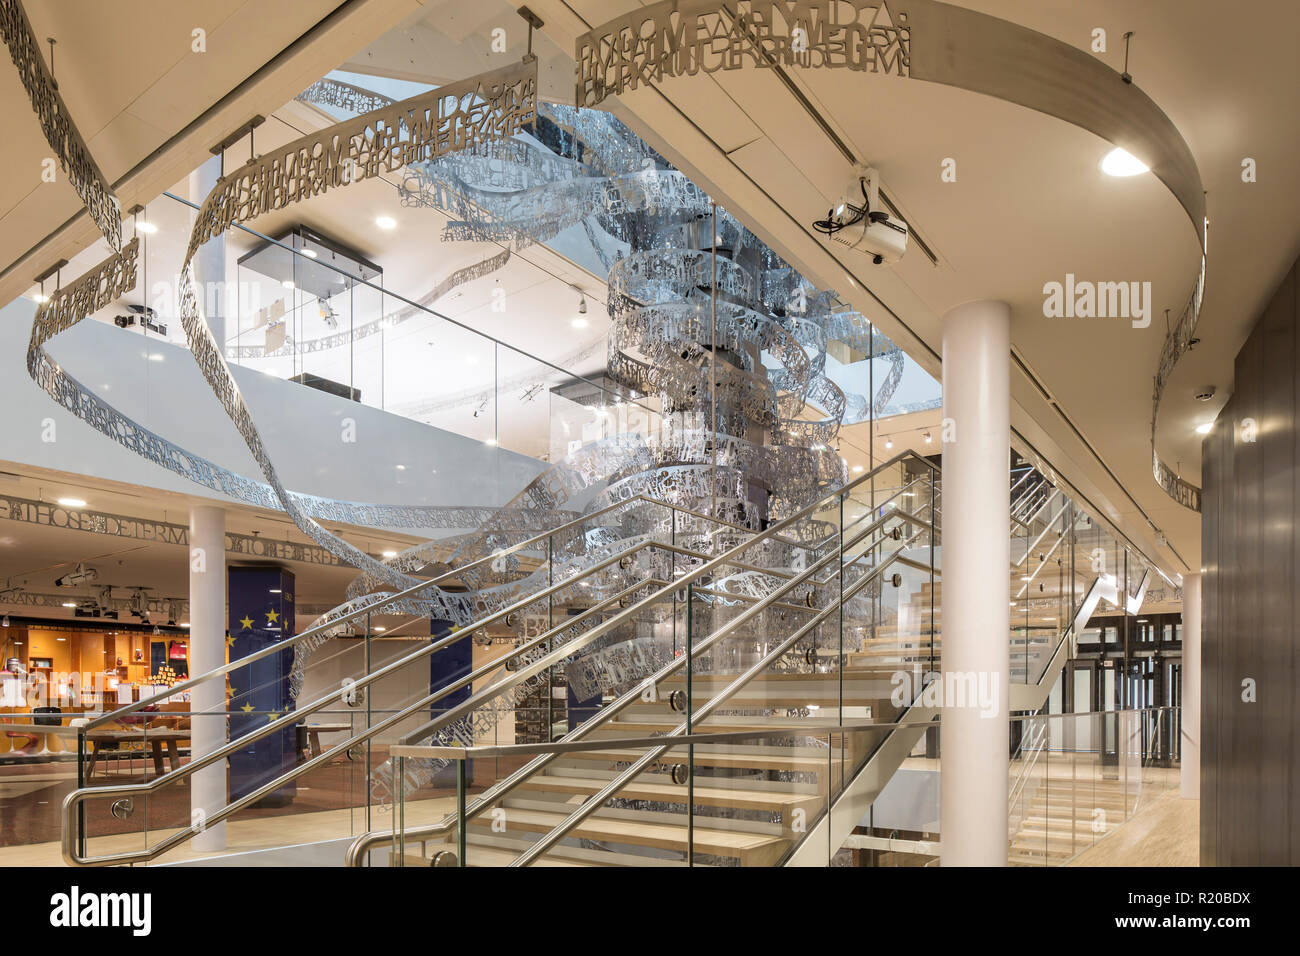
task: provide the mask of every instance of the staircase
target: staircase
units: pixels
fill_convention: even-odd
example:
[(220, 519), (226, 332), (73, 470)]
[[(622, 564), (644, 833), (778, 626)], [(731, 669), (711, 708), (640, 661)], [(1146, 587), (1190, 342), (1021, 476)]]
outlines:
[[(942, 651), (937, 507), (899, 508), (903, 500), (933, 501), (931, 464), (906, 453), (759, 534), (690, 512), (647, 527), (641, 515), (666, 506), (634, 499), (606, 506), (566, 526), (511, 546), (392, 597), (395, 603), (447, 580), (479, 581), (485, 570), (515, 567), (546, 585), (359, 677), (348, 689), (333, 689), (198, 761), (146, 784), (79, 790), (65, 807), (65, 856), (72, 862), (145, 862), (190, 837), (180, 829), (144, 849), (90, 859), (79, 842), (83, 800), (150, 796), (208, 766), (396, 674), (414, 673), (426, 689), (431, 656), (502, 625), (518, 630), (520, 615), (545, 613), (541, 631), (518, 638), (510, 652), (377, 715), (346, 739), (210, 815), (215, 823), (342, 755), (391, 742), (403, 762), (377, 768), (375, 780), (396, 792), (398, 821), (439, 794), (438, 773), (451, 761), (417, 754), (484, 743), (529, 687), (541, 687), (553, 701), (558, 680), (597, 679), (603, 699), (580, 716), (560, 719), (562, 751), (540, 753), (524, 765), (476, 760), (463, 835), (455, 813), (434, 824), (400, 824), (405, 849), (391, 858), (402, 865), (817, 865), (849, 833), (939, 713), (919, 696)], [(1067, 656), (1066, 631), (1012, 630), (1013, 709), (1037, 710)], [(1012, 502), (1019, 530), (1043, 538), (1055, 517), (1042, 515), (1055, 494), (1028, 480), (1024, 489), (1044, 506)], [(393, 825), (354, 840), (348, 859), (359, 863), (374, 847), (392, 847)], [(315, 627), (264, 651), (263, 657), (316, 638)], [(238, 677), (241, 660), (188, 683)], [(1074, 619), (1086, 621), (1099, 597), (1094, 586)], [(683, 745), (675, 737), (751, 734)], [(1009, 588), (1014, 595), (1024, 568), (1010, 568)], [(1022, 823), (1030, 838), (1038, 816), (1030, 812)], [(855, 733), (828, 732), (846, 724), (863, 728)], [(364, 609), (344, 615), (342, 623), (363, 617)]]
[(1037, 788), (1023, 819), (1010, 835), (1009, 864), (1019, 866), (1060, 865), (1118, 827), (1132, 810), (1133, 796), (1126, 791), (1122, 774), (1117, 767), (1104, 768), (1093, 762), (1083, 765), (1087, 779), (1081, 782), (1077, 777), (1047, 778)]
[[(854, 648), (841, 651), (834, 639), (784, 659), (762, 656), (766, 643), (732, 666), (693, 674), (689, 680), (680, 672), (657, 681), (655, 699), (614, 703), (612, 717), (594, 719), (582, 739), (614, 742), (682, 734), (687, 707), (697, 715), (688, 732), (694, 734), (784, 731), (781, 738), (695, 745), (690, 755), (683, 745), (652, 755), (647, 745), (571, 751), (515, 775), (519, 780), (499, 795), (491, 788), (468, 807), (464, 865), (707, 865), (767, 865), (799, 863), (799, 851), (816, 842), (825, 858), (825, 832), (809, 837), (814, 826), (825, 826), (827, 805), (847, 808), (878, 793), (921, 733), (909, 728), (837, 737), (831, 746), (824, 731), (843, 722), (890, 722), (935, 716), (934, 712), (895, 695), (899, 671), (920, 675), (939, 669), (941, 581), (927, 573), (907, 587), (892, 577), (856, 621), (863, 631)], [(1042, 704), (1066, 655), (1057, 654), (1061, 633), (1025, 629), (1010, 636), (1014, 680)], [(1044, 481), (1029, 481), (1023, 491), (1035, 504), (1016, 503), (1012, 509), (1036, 532), (1055, 493)], [(402, 862), (413, 866), (456, 857), (453, 841), (434, 839)], [(1077, 610), (1085, 622), (1099, 598), (1091, 589)], [(1022, 588), (1023, 567), (1010, 568), (1009, 594)], [(1021, 823), (1030, 840), (1039, 819), (1036, 806)], [(853, 815), (841, 812), (837, 828), (852, 827)], [(1039, 797), (1048, 805), (1055, 791), (1048, 786)]]

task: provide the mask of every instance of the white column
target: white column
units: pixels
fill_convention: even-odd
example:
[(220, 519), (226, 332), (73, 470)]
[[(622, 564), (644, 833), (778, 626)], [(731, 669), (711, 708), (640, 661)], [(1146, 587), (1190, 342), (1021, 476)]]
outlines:
[(1183, 586), (1181, 697), (1181, 753), (1180, 788), (1182, 798), (1198, 799), (1200, 795), (1201, 687), (1201, 574), (1184, 575)]
[[(225, 347), (226, 291), (226, 263), (224, 233), (214, 236), (197, 251), (193, 262), (195, 277), (199, 290), (201, 305), (205, 319), (219, 346)], [(220, 178), (221, 156), (213, 156), (202, 164), (190, 174), (189, 187), (191, 201), (201, 204)]]
[(1010, 578), (1009, 431), (1009, 306), (1003, 302), (981, 301), (958, 306), (943, 318), (942, 587), (941, 837), (943, 866), (1005, 866), (1008, 852), (1007, 813), (1009, 746), (1009, 582)]
[[(195, 506), (191, 509), (190, 530), (190, 638), (189, 642), (191, 676), (199, 676), (225, 664), (226, 599), (225, 534), (225, 510), (219, 507)], [(227, 742), (225, 679), (217, 678), (194, 688), (191, 695), (191, 754), (194, 759), (214, 750)], [(212, 766), (197, 772), (190, 779), (191, 823), (196, 824), (227, 803), (227, 774), (225, 761), (219, 761)], [(195, 849), (210, 851), (225, 849), (225, 822), (209, 826), (204, 825), (191, 842)]]

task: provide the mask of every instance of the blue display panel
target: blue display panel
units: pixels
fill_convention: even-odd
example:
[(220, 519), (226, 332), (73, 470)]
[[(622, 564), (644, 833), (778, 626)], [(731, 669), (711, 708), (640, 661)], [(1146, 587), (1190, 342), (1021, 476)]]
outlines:
[[(230, 661), (235, 662), (294, 634), (294, 574), (281, 568), (233, 567), (228, 570), (228, 589)], [(263, 726), (294, 708), (288, 684), (294, 651), (288, 649), (235, 669), (230, 676), (230, 733), (232, 740)], [(293, 727), (258, 740), (229, 757), (230, 798), (239, 799), (295, 765), (299, 754), (297, 732)], [(258, 801), (257, 805), (280, 805), (290, 802), (296, 794), (296, 782), (290, 781)]]

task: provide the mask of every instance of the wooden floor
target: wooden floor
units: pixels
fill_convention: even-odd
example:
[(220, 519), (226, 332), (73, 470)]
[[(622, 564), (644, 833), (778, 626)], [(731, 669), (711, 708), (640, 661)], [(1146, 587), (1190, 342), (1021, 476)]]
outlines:
[(1115, 867), (1147, 866), (1170, 867), (1195, 867), (1199, 865), (1199, 800), (1182, 798), (1177, 788), (1173, 788), (1160, 795), (1138, 810), (1124, 825), (1072, 860), (1070, 866)]

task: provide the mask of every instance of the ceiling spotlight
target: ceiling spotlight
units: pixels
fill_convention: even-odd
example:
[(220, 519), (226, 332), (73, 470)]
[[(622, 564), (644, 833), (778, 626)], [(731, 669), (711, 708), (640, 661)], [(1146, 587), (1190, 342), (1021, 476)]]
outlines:
[(286, 289), (291, 290), (295, 288), (295, 283), (291, 279), (287, 279), (282, 281), (281, 285)]
[(893, 444), (892, 439), (886, 439), (885, 444), (885, 448), (888, 450), (893, 448)]
[(1194, 428), (1196, 433), (1202, 435), (1208, 434), (1212, 430), (1213, 422), (1207, 422), (1198, 425)]
[(927, 431), (923, 434), (923, 439), (926, 444), (932, 443), (932, 437), (931, 433)]
[(391, 230), (395, 228), (397, 224), (395, 219), (392, 217), (384, 215), (386, 216), (380, 216), (375, 219), (375, 225), (384, 230)]
[(384, 550), (381, 556), (388, 560), (397, 556), (398, 552), (390, 549), (391, 550)]
[(308, 249), (303, 249), (302, 254), (309, 258), (315, 259), (319, 256), (314, 250)]
[(1115, 148), (1102, 159), (1100, 167), (1105, 174), (1115, 177), (1129, 177), (1148, 172), (1151, 168), (1122, 148)]
[(371, 629), (376, 632), (383, 632), (387, 629), (383, 626), (375, 626)]
[(852, 469), (853, 473), (862, 473), (864, 470), (864, 466), (860, 465), (855, 465)]
[(156, 225), (147, 221), (136, 222), (135, 227), (138, 231), (147, 235), (151, 235), (157, 233), (158, 229)]
[(62, 605), (65, 608), (71, 608), (75, 609), (78, 606), (76, 602), (63, 602)]
[(10, 620), (8, 615), (6, 613), (0, 621), (0, 626), (5, 627), (10, 627)]
[(43, 293), (37, 293), (32, 296), (33, 301), (38, 304), (44, 304), (49, 302), (49, 297)]
[(86, 506), (87, 502), (82, 499), (70, 497), (63, 497), (56, 500), (60, 506), (68, 508), (82, 508)]

